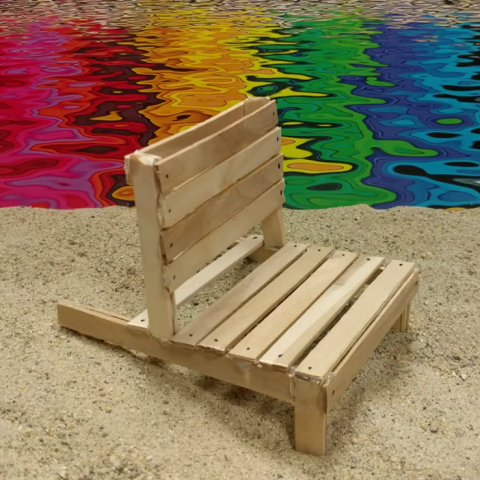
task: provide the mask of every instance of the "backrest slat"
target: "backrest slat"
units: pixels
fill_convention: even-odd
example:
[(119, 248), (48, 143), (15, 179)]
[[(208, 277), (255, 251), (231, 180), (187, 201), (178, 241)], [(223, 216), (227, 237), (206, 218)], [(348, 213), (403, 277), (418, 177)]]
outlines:
[(283, 178), (283, 156), (278, 154), (223, 192), (204, 203), (193, 212), (171, 227), (162, 231), (161, 235), (162, 245), (162, 250), (166, 258), (170, 262), (178, 255), (192, 246), (240, 210), (244, 208), (271, 187)]
[(165, 195), (184, 183), (205, 171), (221, 163), (250, 145), (275, 127), (278, 122), (277, 111), (275, 102), (269, 102), (254, 112), (227, 126), (223, 129), (196, 143), (166, 158), (161, 158), (157, 165), (157, 169), (161, 193)]
[(239, 120), (245, 116), (245, 109), (241, 102), (230, 109), (223, 111), (203, 122), (197, 124), (179, 133), (166, 138), (161, 141), (152, 144), (142, 149), (143, 153), (166, 158), (192, 145), (217, 132), (226, 126)]
[(272, 187), (222, 224), (170, 263), (164, 266), (164, 278), (166, 286), (172, 292), (194, 274), (209, 261), (226, 249), (237, 239), (248, 232), (253, 226), (258, 224), (267, 216), (284, 203), (284, 180), (282, 179)]
[(281, 147), (281, 129), (277, 127), (247, 147), (216, 166), (206, 171), (180, 186), (167, 195), (162, 197), (160, 204), (162, 223), (163, 228), (170, 227), (213, 197), (219, 194), (230, 187), (249, 173), (277, 155)]
[[(250, 97), (244, 101), (218, 114), (179, 133), (155, 142), (141, 149), (141, 153), (166, 158), (190, 146), (215, 133), (265, 105), (270, 101), (267, 97), (254, 98)], [(125, 156), (125, 170), (128, 185), (133, 185), (133, 180), (130, 173), (130, 155)]]

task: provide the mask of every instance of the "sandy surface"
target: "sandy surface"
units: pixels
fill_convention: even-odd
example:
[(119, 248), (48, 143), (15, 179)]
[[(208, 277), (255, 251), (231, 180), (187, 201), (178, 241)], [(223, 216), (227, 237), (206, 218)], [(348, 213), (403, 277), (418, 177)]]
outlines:
[[(327, 244), (343, 249), (417, 261), (421, 269), (422, 287), (414, 303), (410, 333), (390, 333), (332, 413), (329, 420), (328, 457), (317, 458), (295, 453), (292, 447), (293, 435), (292, 406), (204, 377), (186, 369), (139, 358), (127, 352), (60, 329), (56, 326), (56, 302), (64, 299), (131, 316), (143, 310), (143, 290), (135, 211), (115, 207), (101, 210), (55, 211), (0, 208), (0, 479), (295, 479), (480, 479), (480, 210), (451, 213), (419, 209), (397, 209), (385, 212), (359, 207), (313, 212), (286, 212), (289, 239)], [(214, 285), (183, 310), (186, 319), (211, 301), (243, 271), (238, 269), (224, 281)]]

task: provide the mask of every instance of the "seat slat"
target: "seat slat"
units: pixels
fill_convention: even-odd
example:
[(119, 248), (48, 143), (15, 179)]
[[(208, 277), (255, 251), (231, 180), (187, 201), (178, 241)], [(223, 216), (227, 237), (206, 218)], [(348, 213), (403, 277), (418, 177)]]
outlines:
[(333, 375), (329, 377), (327, 382), (324, 386), (326, 394), (326, 409), (328, 413), (340, 398), (343, 393), (348, 387), (350, 383), (359, 372), (372, 353), (391, 328), (395, 322), (408, 306), (418, 291), (419, 274), (416, 270), (400, 288), (350, 350), (335, 369)]
[(194, 346), (204, 339), (206, 336), (240, 308), (257, 293), (272, 281), (299, 257), (306, 251), (308, 245), (289, 243), (262, 264), (248, 276), (242, 280), (221, 298), (194, 319), (189, 325), (182, 329), (173, 337), (173, 341), (179, 343)]
[(165, 266), (164, 273), (165, 284), (171, 292), (177, 288), (213, 258), (222, 252), (237, 239), (246, 233), (268, 215), (284, 203), (284, 181), (283, 179), (223, 223), (217, 228)]
[(262, 357), (260, 363), (282, 369), (288, 369), (308, 347), (329, 325), (351, 299), (382, 264), (384, 258), (362, 256), (298, 319)]
[[(319, 268), (293, 293), (258, 325), (229, 352), (230, 357), (239, 358), (255, 362), (310, 306), (353, 262), (357, 258), (357, 254), (347, 252), (337, 251)], [(318, 247), (311, 247), (311, 249), (318, 249)]]
[(333, 370), (394, 295), (410, 276), (413, 272), (415, 264), (406, 262), (392, 261), (378, 277), (365, 290), (350, 309), (307, 356), (296, 369), (297, 374), (321, 378), (323, 381)]
[(316, 268), (323, 263), (331, 252), (332, 248), (311, 248), (248, 302), (198, 344), (202, 347), (212, 349), (220, 353), (224, 353), (233, 345), (250, 329), (269, 313), (302, 283)]
[[(283, 155), (277, 155), (252, 172), (247, 176), (220, 194), (212, 198), (174, 225), (161, 233), (162, 251), (168, 261), (172, 261), (175, 257), (192, 246), (236, 213), (249, 204), (283, 178)], [(185, 197), (184, 202), (189, 201)]]

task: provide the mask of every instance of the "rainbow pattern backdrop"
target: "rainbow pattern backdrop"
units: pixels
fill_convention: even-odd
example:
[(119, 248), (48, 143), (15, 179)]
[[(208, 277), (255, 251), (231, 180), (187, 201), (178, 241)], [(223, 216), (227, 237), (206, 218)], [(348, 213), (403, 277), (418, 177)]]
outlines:
[(277, 100), (282, 130), (287, 208), (314, 209), (363, 203), (379, 208), (407, 205), (452, 209), (480, 206), (480, 6), (468, 1), (457, 1), (454, 8), (442, 2), (400, 1), (233, 1), (148, 1), (2, 0), (0, 8), (0, 206), (28, 206), (64, 209), (116, 205), (133, 206), (133, 190), (124, 182), (123, 159), (126, 154), (196, 124), (250, 96), (269, 96)]

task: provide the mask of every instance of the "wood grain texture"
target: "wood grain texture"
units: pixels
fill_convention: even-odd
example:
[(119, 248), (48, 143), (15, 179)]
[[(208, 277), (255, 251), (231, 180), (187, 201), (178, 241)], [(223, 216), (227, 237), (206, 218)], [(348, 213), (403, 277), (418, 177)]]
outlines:
[[(219, 278), (236, 265), (262, 247), (264, 238), (260, 235), (253, 235), (240, 241), (233, 247), (220, 257), (208, 265), (194, 276), (190, 278), (175, 291), (175, 298), (177, 308), (187, 302), (201, 290)], [(144, 310), (128, 323), (133, 325), (142, 326), (148, 326), (149, 321), (147, 310)]]
[(259, 360), (262, 364), (282, 369), (289, 369), (298, 358), (308, 347), (329, 325), (358, 291), (381, 265), (383, 258), (362, 256), (341, 276), (331, 286), (280, 338)]
[[(261, 222), (261, 226), (264, 238), (265, 248), (277, 248), (287, 244), (287, 239), (283, 215), (283, 209), (280, 207), (274, 211)], [(282, 164), (283, 162), (283, 156), (282, 158)], [(283, 175), (283, 169), (282, 171), (282, 177)]]
[(284, 179), (276, 184), (226, 221), (209, 234), (165, 266), (165, 279), (167, 287), (173, 292), (177, 288), (207, 263), (223, 251), (237, 239), (248, 232), (264, 218), (284, 202)]
[(260, 321), (299, 286), (320, 264), (324, 262), (329, 252), (314, 248), (307, 251), (268, 285), (197, 345), (212, 349), (220, 353), (224, 353), (241, 338), (249, 330)]
[(318, 383), (304, 380), (296, 377), (294, 382), (295, 390), (294, 414), (295, 430), (295, 449), (300, 452), (313, 455), (320, 456), (325, 455), (326, 449), (326, 440), (327, 418), (325, 399), (325, 392), (322, 386)]
[(235, 214), (244, 208), (278, 182), (282, 180), (284, 174), (278, 167), (281, 161), (281, 155), (271, 159), (223, 192), (207, 201), (190, 214), (171, 227), (161, 232), (162, 251), (169, 262), (186, 250), (194, 245)]
[(221, 163), (259, 139), (277, 126), (278, 120), (276, 105), (275, 101), (270, 102), (248, 115), (196, 143), (190, 144), (185, 148), (170, 156), (166, 157), (162, 154), (162, 160), (157, 169), (161, 192), (164, 195), (203, 172)]
[(147, 329), (128, 325), (127, 320), (117, 316), (100, 312), (95, 310), (66, 303), (58, 305), (58, 321), (61, 326), (120, 347), (142, 353), (146, 355), (183, 366), (214, 378), (276, 398), (293, 404), (293, 380), (287, 375), (277, 372), (268, 372), (252, 365), (233, 361), (225, 357), (206, 351), (192, 350), (170, 342), (162, 341), (154, 337)]
[(407, 332), (409, 328), (410, 313), (411, 307), (409, 304), (404, 311), (397, 320), (392, 327), (392, 330), (396, 330), (402, 332)]
[[(213, 197), (224, 191), (270, 159), (279, 154), (281, 145), (281, 132), (279, 128), (274, 129), (246, 147), (238, 153), (231, 156), (224, 161), (200, 174), (181, 185), (168, 194), (160, 197), (159, 207), (161, 212), (162, 228), (167, 228), (173, 225)], [(277, 166), (278, 170), (282, 171), (283, 156), (278, 158), (279, 162)]]
[(269, 97), (264, 97), (260, 99), (254, 98), (249, 98), (221, 112), (206, 120), (176, 134), (156, 142), (142, 149), (142, 153), (146, 153), (161, 156), (165, 158), (174, 154), (222, 130), (226, 127), (242, 119), (246, 114), (250, 114), (269, 103)]
[(418, 272), (415, 272), (402, 286), (347, 354), (336, 368), (325, 385), (327, 406), (327, 412), (331, 410), (343, 393), (348, 387), (353, 379), (359, 372), (365, 363), (388, 332), (401, 313), (411, 301), (418, 291)]
[[(256, 362), (268, 349), (322, 294), (353, 262), (357, 258), (357, 254), (347, 252), (337, 251), (321, 266), (294, 292), (243, 339), (229, 352), (230, 356)], [(329, 254), (332, 249), (313, 246), (309, 249), (316, 249)]]
[(299, 257), (305, 252), (307, 246), (300, 244), (287, 244), (271, 257), (235, 286), (221, 298), (199, 315), (188, 325), (179, 331), (173, 339), (173, 341), (194, 347), (216, 328), (273, 280)]
[(136, 208), (138, 220), (139, 234), (146, 293), (146, 303), (149, 314), (149, 328), (153, 335), (159, 338), (171, 338), (176, 332), (177, 327), (175, 299), (173, 294), (166, 289), (164, 278), (164, 266), (160, 241), (160, 227), (158, 223), (157, 210), (159, 192), (157, 178), (155, 174), (155, 165), (158, 158), (150, 155), (132, 155), (130, 166), (134, 184)]
[(416, 264), (404, 262), (391, 261), (380, 275), (366, 289), (332, 329), (307, 356), (296, 369), (298, 373), (307, 376), (317, 377), (323, 381), (333, 370), (372, 322), (405, 281), (410, 277)]

